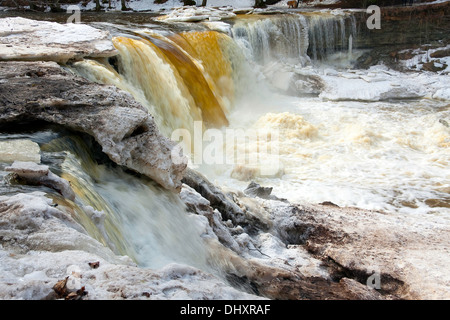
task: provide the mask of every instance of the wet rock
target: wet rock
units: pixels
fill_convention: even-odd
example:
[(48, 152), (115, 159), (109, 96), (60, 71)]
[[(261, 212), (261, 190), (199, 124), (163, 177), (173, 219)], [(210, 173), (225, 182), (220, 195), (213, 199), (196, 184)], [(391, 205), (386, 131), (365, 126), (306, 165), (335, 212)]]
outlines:
[(275, 267), (264, 265), (255, 261), (247, 261), (245, 267), (236, 269), (243, 272), (235, 275), (235, 279), (240, 279), (242, 285), (253, 289), (254, 292), (271, 299), (282, 300), (383, 300), (387, 299), (373, 289), (353, 280), (345, 278), (338, 282), (322, 277), (311, 277), (305, 276), (298, 272), (294, 272)]
[(450, 48), (446, 48), (444, 49), (440, 49), (430, 53), (430, 57), (433, 58), (441, 58), (445, 57), (450, 56)]
[(224, 220), (231, 220), (235, 224), (242, 224), (245, 220), (245, 215), (242, 209), (228, 197), (228, 196), (201, 174), (195, 171), (188, 168), (182, 180), (182, 182), (189, 186), (195, 190), (204, 198), (210, 202), (210, 206), (220, 211), (222, 215)]
[(444, 64), (440, 66), (437, 66), (434, 61), (430, 61), (422, 64), (422, 69), (426, 71), (436, 72), (444, 70), (448, 67), (446, 66), (448, 65)]
[(244, 191), (245, 194), (251, 197), (257, 197), (265, 199), (276, 200), (282, 200), (286, 201), (285, 199), (281, 199), (273, 195), (271, 195), (271, 193), (273, 189), (272, 187), (263, 187), (260, 185), (252, 181), (247, 187)]
[[(187, 164), (187, 159), (179, 153), (175, 164), (172, 159), (175, 143), (164, 137), (157, 128), (153, 118), (146, 109), (134, 100), (131, 95), (112, 86), (103, 85), (92, 83), (65, 70), (53, 62), (0, 62), (0, 120), (0, 125), (8, 125), (43, 121), (49, 123), (57, 124), (71, 129), (89, 134), (98, 142), (104, 152), (112, 161), (149, 177), (165, 188), (171, 190), (179, 191), (181, 187), (181, 179)], [(28, 76), (40, 72), (40, 77)]]
[(196, 191), (187, 185), (183, 185), (180, 195), (181, 198), (186, 205), (189, 211), (206, 217), (211, 228), (210, 236), (216, 237), (224, 246), (238, 253), (241, 251), (239, 245), (233, 237), (232, 232), (233, 228), (229, 228), (223, 219), (221, 213), (210, 206), (210, 202), (203, 197)]
[(244, 191), (244, 193), (250, 196), (255, 197), (267, 198), (269, 197), (271, 193), (273, 188), (271, 187), (262, 187), (258, 184), (254, 182), (251, 182)]
[(64, 280), (59, 280), (53, 287), (54, 292), (55, 291), (57, 299), (58, 298), (63, 298), (67, 296), (68, 292), (68, 290), (66, 286), (69, 278), (68, 276), (63, 279)]
[(44, 165), (39, 165), (33, 162), (28, 162), (16, 161), (10, 166), (5, 168), (5, 171), (14, 172), (25, 184), (38, 185), (43, 185), (55, 190), (62, 194), (65, 198), (74, 201), (75, 199), (75, 194), (70, 185), (68, 181), (59, 177), (49, 170), (48, 166)]
[(101, 262), (98, 261), (94, 262), (89, 262), (88, 264), (91, 268), (95, 269), (99, 267), (100, 263)]
[[(218, 217), (216, 213), (214, 218), (224, 222), (230, 222), (229, 228), (233, 229), (239, 227), (248, 233), (254, 233), (262, 230), (266, 230), (270, 227), (270, 223), (262, 213), (256, 212), (250, 208), (240, 203), (238, 198), (231, 192), (225, 192), (213, 184), (205, 177), (201, 174), (193, 170), (188, 168), (185, 176), (182, 181), (198, 193), (203, 198), (209, 202), (209, 206), (215, 210), (217, 210), (221, 217)], [(203, 209), (199, 208), (201, 212)]]

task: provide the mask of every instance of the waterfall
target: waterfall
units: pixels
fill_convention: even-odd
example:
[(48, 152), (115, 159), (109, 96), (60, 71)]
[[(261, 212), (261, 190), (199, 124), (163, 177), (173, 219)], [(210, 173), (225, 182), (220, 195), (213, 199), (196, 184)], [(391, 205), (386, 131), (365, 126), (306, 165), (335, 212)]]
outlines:
[(193, 133), (195, 121), (202, 121), (204, 129), (226, 127), (228, 123), (227, 116), (239, 98), (248, 94), (255, 82), (256, 75), (250, 64), (266, 65), (274, 61), (304, 66), (314, 61), (325, 59), (338, 52), (342, 54), (349, 51), (349, 35), (356, 36), (356, 20), (353, 15), (320, 13), (292, 14), (269, 16), (246, 16), (234, 21), (231, 30), (231, 35), (215, 31), (207, 30), (172, 32), (160, 32), (146, 28), (129, 32), (130, 36), (118, 36), (113, 38), (113, 43), (119, 52), (118, 56), (112, 59), (84, 60), (73, 63), (72, 68), (81, 75), (93, 81), (114, 85), (130, 93), (149, 110), (162, 133), (168, 137), (177, 129), (186, 129)]
[(198, 220), (187, 214), (185, 205), (177, 195), (162, 188), (148, 178), (129, 174), (122, 169), (113, 165), (109, 161), (101, 162), (92, 150), (96, 148), (81, 136), (70, 135), (61, 135), (42, 144), (41, 148), (45, 154), (45, 159), (59, 158), (64, 160), (57, 166), (50, 164), (52, 170), (59, 173), (62, 177), (69, 181), (77, 196), (76, 203), (71, 205), (77, 210), (76, 218), (83, 226), (91, 236), (108, 246), (117, 254), (130, 256), (140, 267), (159, 268), (171, 262), (184, 263), (209, 271), (208, 256), (208, 249), (201, 237), (204, 227)]
[(219, 128), (228, 124), (226, 114), (231, 107), (236, 95), (235, 90), (237, 78), (233, 76), (234, 71), (240, 68), (244, 59), (243, 55), (235, 57), (237, 50), (228, 48), (235, 45), (231, 38), (225, 34), (213, 31), (201, 31), (185, 32), (164, 36), (154, 32), (146, 31), (139, 34), (139, 38), (113, 37), (113, 43), (120, 53), (116, 61), (105, 60), (101, 61), (87, 60), (76, 62), (72, 66), (75, 71), (93, 81), (114, 85), (130, 93), (150, 111), (162, 132), (167, 136), (176, 129), (181, 128), (192, 131), (194, 121), (203, 121), (205, 128), (212, 127)]
[(309, 33), (310, 43), (308, 50), (309, 56), (314, 60), (323, 60), (328, 58), (335, 53), (341, 53), (348, 52), (349, 48), (349, 37), (356, 38), (357, 34), (357, 30), (356, 19), (354, 15), (344, 15), (324, 14), (312, 14), (307, 17)]
[(316, 12), (299, 14), (270, 16), (255, 16), (242, 18), (235, 22), (232, 28), (233, 39), (243, 48), (248, 60), (264, 65), (274, 61), (281, 61), (304, 66), (312, 61), (318, 61), (328, 59), (334, 54), (348, 52), (350, 34), (354, 40), (357, 35), (357, 27), (355, 15), (339, 14), (331, 14), (327, 12)]
[(233, 39), (242, 46), (247, 54), (247, 58), (260, 64), (265, 64), (274, 60), (293, 60), (293, 62), (303, 64), (308, 60), (307, 51), (309, 42), (308, 37), (308, 29), (305, 17), (301, 15), (285, 15), (273, 17), (262, 17), (258, 16), (241, 19), (234, 24), (232, 30)]

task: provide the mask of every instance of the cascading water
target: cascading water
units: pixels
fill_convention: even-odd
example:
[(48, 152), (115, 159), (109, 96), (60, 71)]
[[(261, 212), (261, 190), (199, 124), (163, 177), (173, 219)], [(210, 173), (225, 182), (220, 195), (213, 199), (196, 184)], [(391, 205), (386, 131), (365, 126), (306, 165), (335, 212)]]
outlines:
[(349, 47), (349, 39), (351, 35), (353, 39), (357, 37), (357, 30), (356, 19), (354, 15), (311, 14), (307, 19), (310, 44), (308, 51), (309, 56), (314, 60), (324, 60), (337, 53), (342, 54), (344, 59), (348, 58), (347, 54)]
[(233, 37), (236, 42), (246, 49), (248, 59), (263, 65), (274, 60), (291, 60), (295, 63), (306, 64), (309, 59), (307, 55), (307, 51), (309, 43), (307, 22), (304, 16), (300, 15), (289, 15), (285, 16), (271, 18), (249, 17), (238, 21), (233, 25), (232, 32)]
[[(242, 190), (253, 180), (272, 186), (289, 200), (313, 202), (332, 201), (338, 204), (373, 209), (412, 212), (434, 212), (434, 204), (449, 206), (443, 166), (447, 165), (445, 143), (449, 138), (448, 128), (439, 124), (438, 119), (446, 117), (446, 108), (438, 112), (425, 101), (408, 102), (408, 106), (376, 100), (372, 103), (355, 101), (344, 103), (328, 102), (318, 98), (289, 97), (272, 93), (265, 87), (257, 85), (255, 71), (273, 62), (288, 67), (288, 75), (307, 72), (326, 81), (337, 79), (336, 87), (346, 88), (346, 81), (360, 77), (352, 72), (340, 78), (334, 71), (335, 78), (317, 72), (325, 65), (328, 73), (334, 61), (348, 62), (354, 58), (358, 34), (356, 19), (352, 14), (333, 14), (321, 12), (300, 15), (254, 16), (238, 17), (230, 26), (230, 35), (213, 31), (161, 33), (143, 29), (128, 37), (115, 37), (113, 41), (120, 54), (117, 58), (117, 64), (101, 61), (87, 60), (75, 63), (72, 67), (84, 76), (100, 82), (113, 84), (127, 91), (148, 108), (163, 133), (169, 138), (174, 129), (183, 128), (192, 132), (194, 121), (201, 120), (208, 125), (203, 128), (250, 128), (268, 131), (277, 129), (280, 134), (278, 156), (280, 169), (272, 176), (261, 176), (254, 170), (255, 164), (240, 166), (224, 164), (198, 168), (219, 184)], [(430, 129), (415, 141), (405, 141), (405, 122), (411, 127), (417, 122)], [(223, 146), (223, 150), (236, 154), (246, 154), (242, 146)], [(254, 145), (250, 152), (266, 157), (260, 150), (261, 145)], [(420, 162), (420, 168), (415, 170), (410, 161)], [(367, 82), (367, 76), (361, 71), (361, 81)], [(414, 130), (409, 136), (418, 136)]]
[[(75, 203), (64, 205), (77, 208), (76, 218), (92, 236), (112, 249), (115, 253), (132, 257), (139, 266), (151, 268), (160, 268), (169, 263), (183, 263), (197, 267), (203, 270), (210, 270), (211, 266), (208, 261), (208, 247), (201, 237), (204, 227), (198, 221), (187, 214), (185, 205), (177, 195), (160, 187), (147, 178), (130, 174), (118, 167), (114, 166), (106, 159), (104, 164), (98, 164), (93, 155), (93, 145), (87, 140), (72, 134), (51, 134), (49, 141), (40, 141), (41, 149), (45, 156), (44, 162), (50, 165), (51, 169), (70, 182), (77, 196)], [(29, 138), (36, 140), (37, 133)]]
[(357, 22), (355, 16), (350, 14), (310, 13), (299, 15), (290, 15), (270, 17), (248, 17), (239, 20), (233, 24), (232, 33), (234, 40), (245, 49), (248, 58), (262, 65), (278, 60), (286, 61), (293, 64), (307, 65), (311, 61), (324, 60), (337, 53), (348, 53), (349, 36), (357, 37)]
[(239, 90), (234, 88), (238, 85), (235, 75), (240, 73), (234, 70), (239, 69), (243, 63), (244, 57), (231, 48), (234, 44), (227, 35), (213, 31), (185, 32), (167, 36), (146, 30), (140, 32), (140, 38), (114, 37), (113, 42), (119, 53), (116, 71), (108, 61), (85, 60), (73, 64), (73, 68), (79, 73), (92, 80), (103, 83), (112, 84), (131, 93), (136, 99), (146, 106), (154, 117), (161, 131), (168, 136), (176, 129), (181, 128), (192, 131), (194, 121), (202, 121), (206, 128), (211, 127), (220, 127), (228, 125), (226, 114), (231, 107)]

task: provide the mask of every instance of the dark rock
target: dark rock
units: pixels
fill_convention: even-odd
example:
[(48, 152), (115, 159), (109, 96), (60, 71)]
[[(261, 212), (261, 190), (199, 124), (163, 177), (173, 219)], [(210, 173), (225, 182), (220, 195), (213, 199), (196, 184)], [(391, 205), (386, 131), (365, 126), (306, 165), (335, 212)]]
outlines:
[[(238, 199), (232, 196), (234, 194), (227, 194), (213, 184), (205, 177), (201, 174), (193, 170), (188, 168), (182, 181), (184, 183), (193, 189), (209, 202), (209, 204), (201, 204), (201, 208), (198, 204), (187, 202), (187, 206), (194, 212), (201, 214), (205, 211), (209, 211), (208, 206), (220, 212), (222, 221), (226, 221), (230, 220), (234, 226), (241, 226), (248, 233), (254, 233), (262, 230), (266, 230), (271, 227), (266, 220), (257, 213), (254, 213), (243, 205), (242, 206), (237, 203)], [(223, 229), (217, 225), (220, 225), (218, 221), (212, 222), (212, 212), (209, 216), (210, 225), (216, 230)], [(218, 219), (214, 215), (214, 219)]]
[(434, 51), (435, 52), (430, 53), (430, 57), (435, 58), (441, 58), (445, 57), (450, 56), (450, 48), (445, 48), (447, 49), (442, 49)]
[(273, 189), (272, 187), (263, 187), (256, 183), (252, 181), (247, 187), (244, 191), (244, 193), (248, 196), (253, 197), (257, 197), (265, 199), (272, 200), (287, 201), (286, 199), (282, 199), (277, 197), (273, 195), (271, 195), (271, 193)]

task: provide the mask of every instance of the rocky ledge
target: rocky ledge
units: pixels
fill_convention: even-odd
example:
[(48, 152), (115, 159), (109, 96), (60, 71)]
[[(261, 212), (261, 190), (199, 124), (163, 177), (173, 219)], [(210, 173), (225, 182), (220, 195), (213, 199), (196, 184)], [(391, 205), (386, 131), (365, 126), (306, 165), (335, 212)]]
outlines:
[(135, 101), (129, 94), (114, 87), (92, 83), (64, 69), (55, 62), (0, 62), (0, 126), (15, 125), (40, 121), (59, 125), (91, 135), (100, 145), (103, 151), (112, 161), (149, 177), (157, 182), (165, 188), (179, 191), (181, 187), (181, 180), (188, 161), (180, 155), (176, 164), (172, 160), (172, 152), (176, 144), (165, 137), (159, 132), (152, 117), (145, 108)]
[[(246, 261), (236, 263), (231, 273), (265, 296), (277, 299), (434, 299), (450, 299), (450, 277), (446, 271), (450, 260), (449, 249), (450, 229), (448, 225), (448, 218), (438, 215), (417, 216), (405, 214), (363, 210), (355, 208), (342, 208), (330, 202), (319, 204), (292, 204), (273, 195), (266, 197), (268, 188), (253, 183), (249, 185), (254, 192), (223, 192), (218, 188), (204, 187), (211, 184), (202, 176), (190, 172), (182, 189), (181, 196), (191, 211), (206, 217), (221, 243)], [(238, 206), (233, 207), (230, 202)]]
[(54, 61), (61, 63), (65, 63), (70, 60), (76, 60), (85, 57), (97, 58), (115, 56), (117, 52), (112, 43), (110, 33), (99, 30), (84, 24), (63, 24), (41, 21), (36, 21), (19, 17), (13, 18), (8, 18), (0, 19), (0, 60), (11, 60)]

